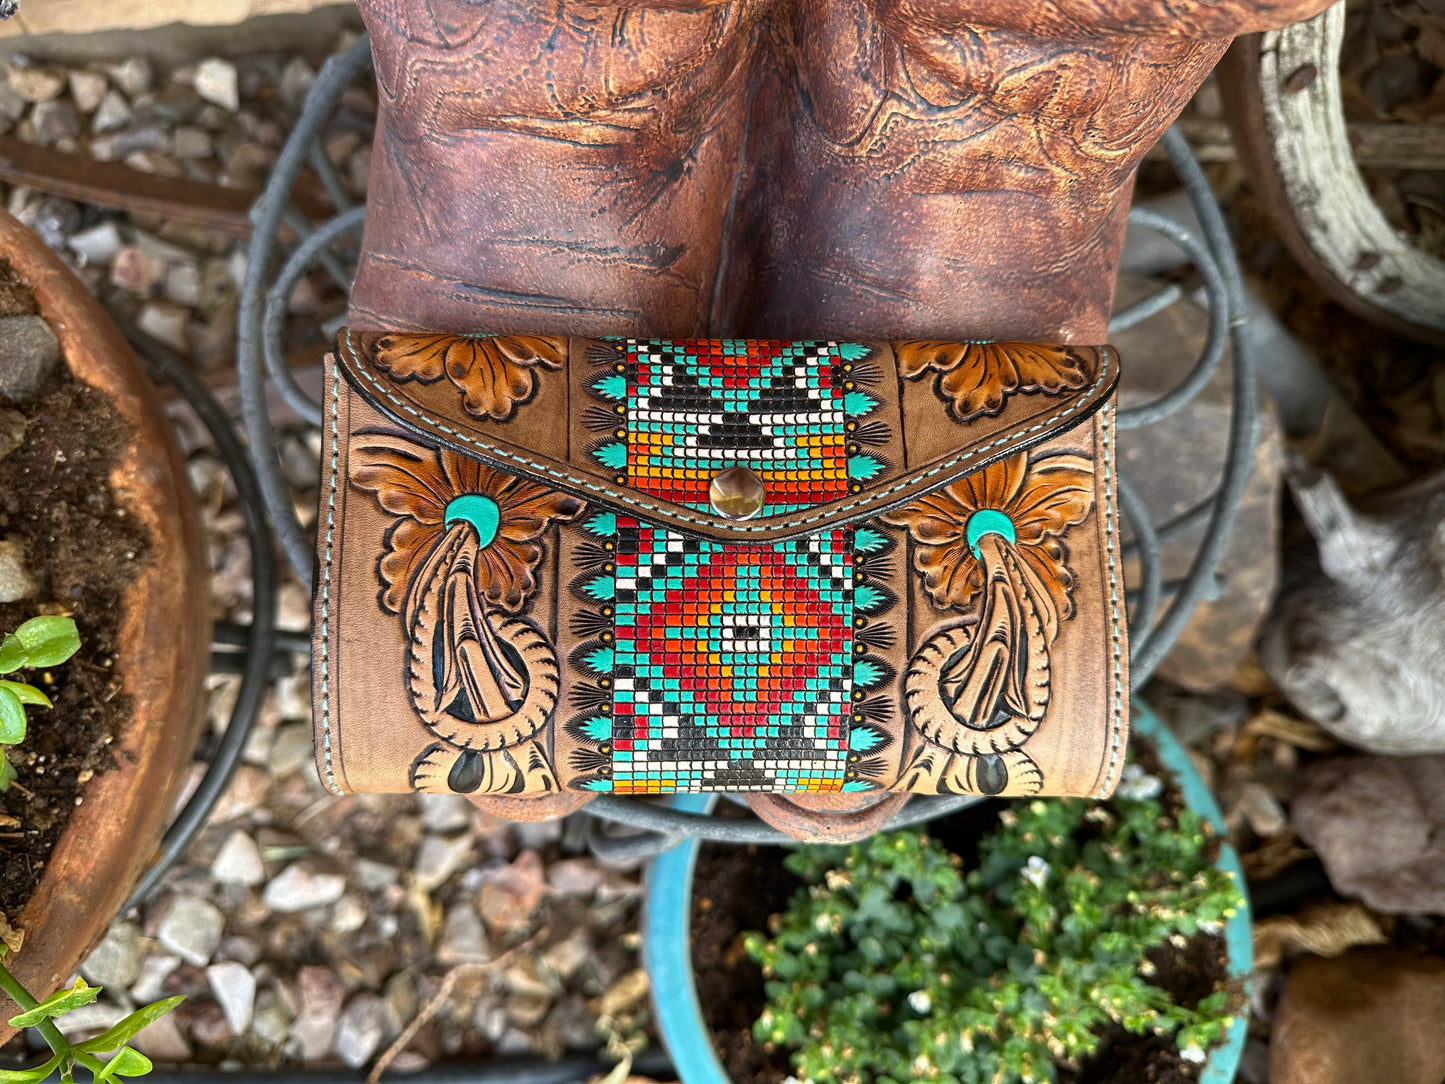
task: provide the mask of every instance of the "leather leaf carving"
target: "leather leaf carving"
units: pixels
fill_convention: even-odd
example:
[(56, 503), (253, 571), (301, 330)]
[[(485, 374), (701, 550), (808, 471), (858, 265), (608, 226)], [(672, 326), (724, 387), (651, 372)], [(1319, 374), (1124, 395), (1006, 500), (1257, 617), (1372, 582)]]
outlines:
[(1054, 395), (1084, 387), (1091, 379), (1080, 358), (1063, 346), (1014, 342), (968, 342), (912, 341), (894, 344), (900, 372), (908, 379), (916, 380), (933, 370), (936, 390), (948, 405), (950, 414), (960, 423), (1001, 412), (1009, 396), (1016, 393), (1039, 393)]
[(375, 339), (371, 355), (376, 365), (395, 379), (431, 384), (445, 377), (461, 392), (464, 409), (474, 417), (505, 421), (535, 393), (535, 367), (558, 370), (565, 362), (566, 342), (559, 337), (519, 335), (471, 336), (440, 334), (389, 333)]
[(987, 510), (1003, 513), (1013, 526), (1018, 563), (1016, 577), (1035, 594), (1049, 641), (1057, 635), (1059, 623), (1073, 614), (1070, 593), (1074, 582), (1059, 540), (1069, 527), (1082, 523), (1093, 509), (1092, 463), (1085, 457), (1065, 453), (1032, 459), (1027, 453), (1009, 457), (881, 517), (888, 524), (907, 528), (917, 545), (913, 562), (931, 599), (941, 608), (972, 610), (986, 583), (983, 564), (968, 540), (968, 524), (974, 513)]

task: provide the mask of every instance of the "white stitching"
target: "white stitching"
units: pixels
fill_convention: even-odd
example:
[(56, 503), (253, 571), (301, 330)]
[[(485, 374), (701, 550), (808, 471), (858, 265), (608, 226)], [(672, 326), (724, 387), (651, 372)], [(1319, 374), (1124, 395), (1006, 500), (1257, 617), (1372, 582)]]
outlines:
[[(884, 499), (893, 493), (914, 486), (919, 482), (962, 465), (993, 448), (1019, 442), (1029, 434), (1053, 426), (1081, 408), (1091, 395), (1104, 381), (1109, 371), (1111, 352), (1104, 349), (1099, 373), (1093, 385), (1068, 407), (1030, 427), (971, 449), (924, 472), (912, 474), (886, 489), (872, 491), (852, 501), (831, 507), (826, 512), (779, 523), (750, 526), (729, 524), (727, 529), (742, 532), (775, 534), (784, 531), (804, 528), (811, 523), (836, 520)], [(665, 509), (651, 502), (612, 490), (486, 443), (446, 425), (399, 398), (361, 364), (354, 365), (355, 371), (381, 395), (401, 410), (418, 418), (455, 439), (473, 446), (487, 454), (510, 460), (524, 467), (593, 492), (610, 502), (631, 505), (665, 519), (712, 526), (714, 521)], [(360, 355), (351, 341), (352, 330), (347, 328), (347, 344), (353, 357), (359, 359)]]
[(321, 702), (322, 740), (325, 765), (326, 785), (333, 793), (340, 795), (347, 793), (336, 783), (333, 767), (330, 726), (329, 665), (329, 646), (330, 586), (333, 555), (333, 534), (335, 526), (335, 507), (336, 485), (339, 461), (339, 388), (337, 383), (341, 377), (339, 370), (333, 367), (332, 382), (329, 390), (331, 401), (330, 421), (331, 443), (325, 540), (325, 556), (322, 569), (320, 654), (321, 658)]
[(1116, 556), (1114, 542), (1113, 482), (1112, 473), (1112, 448), (1109, 429), (1110, 415), (1107, 404), (1101, 414), (1100, 429), (1104, 462), (1105, 536), (1108, 568), (1111, 622), (1112, 628), (1113, 696), (1112, 724), (1109, 739), (1109, 759), (1103, 782), (1097, 796), (1101, 798), (1107, 797), (1113, 786), (1113, 775), (1119, 763), (1123, 745), (1120, 740), (1123, 730), (1122, 716), (1125, 693), (1122, 672), (1123, 648), (1120, 615), (1120, 601), (1116, 573)]

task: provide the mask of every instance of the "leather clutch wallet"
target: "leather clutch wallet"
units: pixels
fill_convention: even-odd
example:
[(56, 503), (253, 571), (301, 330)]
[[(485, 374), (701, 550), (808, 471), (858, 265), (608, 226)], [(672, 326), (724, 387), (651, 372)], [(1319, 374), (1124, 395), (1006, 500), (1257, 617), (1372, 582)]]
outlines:
[(1120, 776), (1127, 728), (1127, 666), (1111, 405), (1119, 364), (1111, 348), (1010, 343), (592, 339), (521, 335), (468, 336), (343, 330), (328, 363), (315, 604), (314, 693), (319, 773), (335, 793), (427, 791), (514, 797), (719, 791), (1108, 795)]

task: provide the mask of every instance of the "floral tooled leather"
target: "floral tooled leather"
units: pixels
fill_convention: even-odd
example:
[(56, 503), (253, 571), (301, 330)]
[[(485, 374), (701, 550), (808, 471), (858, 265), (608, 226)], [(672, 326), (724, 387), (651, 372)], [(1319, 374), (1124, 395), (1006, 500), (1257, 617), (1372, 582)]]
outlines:
[(392, 333), (379, 338), (375, 352), (376, 365), (397, 379), (433, 383), (445, 376), (462, 395), (462, 405), (470, 415), (504, 421), (511, 417), (517, 405), (530, 399), (534, 389), (533, 367), (560, 368), (565, 354), (565, 340), (546, 336), (471, 336)]
[[(401, 336), (343, 333), (330, 391), (338, 419), (318, 603), (318, 725), (325, 777), (337, 790), (402, 788), (497, 796), (726, 790), (969, 793), (1105, 793), (1118, 776), (1126, 688), (1106, 403), (1116, 369), (1107, 350), (1021, 344), (902, 344), (717, 340), (555, 340), (558, 363), (523, 366), (534, 384), (502, 420), (421, 386), (481, 359), (526, 353), (488, 338), (437, 336), (404, 351)], [(737, 523), (709, 509), (707, 479), (733, 463), (746, 463), (778, 491), (754, 522)], [(935, 363), (970, 368), (985, 412), (964, 424), (919, 380)], [(371, 553), (366, 576), (335, 551)], [(336, 582), (343, 636), (330, 634)]]
[(983, 415), (998, 415), (1010, 394), (1036, 392), (1054, 395), (1084, 386), (1089, 381), (1076, 356), (1063, 347), (1040, 344), (1005, 342), (965, 342), (910, 341), (895, 344), (901, 375), (914, 381), (930, 371), (936, 372), (935, 385), (938, 395), (948, 403), (950, 413), (958, 422), (966, 422)]

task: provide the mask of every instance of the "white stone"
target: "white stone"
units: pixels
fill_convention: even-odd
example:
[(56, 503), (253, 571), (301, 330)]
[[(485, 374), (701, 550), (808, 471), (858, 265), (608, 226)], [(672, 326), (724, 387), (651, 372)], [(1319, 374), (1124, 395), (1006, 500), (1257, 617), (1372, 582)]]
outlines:
[(98, 135), (116, 131), (125, 127), (132, 117), (131, 107), (120, 93), (112, 90), (107, 91), (91, 119), (91, 131)]
[(453, 906), (447, 913), (438, 950), (438, 961), (446, 965), (481, 962), (489, 958), (488, 943), (481, 919), (473, 905), (467, 900)]
[(472, 854), (473, 840), (467, 833), (453, 837), (430, 835), (425, 837), (418, 851), (413, 870), (414, 881), (421, 887), (429, 890), (437, 888), (466, 863)]
[(157, 940), (166, 948), (185, 961), (199, 967), (208, 964), (221, 942), (225, 920), (222, 912), (207, 901), (187, 896), (176, 896), (157, 932)]
[(353, 997), (343, 1010), (337, 1023), (334, 1047), (335, 1052), (350, 1068), (359, 1069), (369, 1061), (379, 1045), (383, 1035), (385, 1003), (374, 994), (362, 993)]
[(313, 874), (302, 863), (293, 863), (267, 884), (263, 894), (263, 902), (274, 911), (289, 913), (302, 911), (336, 902), (345, 893), (346, 883), (342, 876), (331, 874)]
[(89, 265), (108, 265), (125, 244), (114, 221), (108, 220), (88, 229), (73, 234), (68, 240), (68, 246)]
[(92, 985), (117, 988), (128, 988), (138, 977), (144, 956), (139, 929), (133, 922), (117, 921), (110, 928), (104, 938), (81, 966), (81, 974)]
[(31, 596), (37, 591), (38, 587), (25, 562), (24, 550), (20, 543), (12, 540), (0, 541), (0, 603), (15, 602)]
[(181, 126), (176, 129), (173, 135), (173, 150), (177, 158), (199, 160), (211, 157), (213, 150), (210, 134), (201, 128), (190, 126)]
[(313, 732), (310, 723), (289, 723), (278, 727), (268, 757), (268, 763), (273, 775), (279, 778), (289, 775), (310, 765), (314, 755)]
[(149, 90), (153, 77), (152, 67), (147, 60), (137, 57), (131, 57), (117, 64), (105, 65), (101, 68), (126, 95), (133, 98)]
[(454, 794), (440, 794), (418, 793), (415, 798), (425, 827), (432, 832), (447, 833), (461, 831), (470, 827), (476, 807), (463, 796)]
[(244, 1034), (251, 1026), (255, 1004), (256, 980), (247, 967), (237, 962), (223, 962), (208, 967), (206, 971), (207, 980), (213, 995), (221, 1007), (231, 1031), (237, 1035)]
[(256, 843), (244, 830), (236, 829), (226, 839), (211, 866), (210, 871), (212, 879), (219, 883), (252, 886), (265, 882), (265, 871), (260, 851)]
[(237, 71), (233, 63), (214, 57), (202, 61), (195, 69), (194, 88), (201, 98), (234, 112), (239, 109)]
[(145, 958), (141, 966), (139, 976), (130, 989), (131, 996), (137, 1003), (146, 1004), (160, 999), (165, 995), (164, 982), (183, 962), (178, 956), (167, 954), (154, 954)]
[(68, 77), (71, 97), (77, 109), (82, 113), (89, 114), (95, 111), (103, 100), (108, 88), (106, 79), (102, 74), (90, 71), (79, 70), (70, 72)]
[(201, 281), (200, 272), (194, 263), (177, 263), (168, 268), (164, 285), (165, 298), (174, 304), (189, 308), (199, 306)]
[(369, 916), (369, 910), (366, 904), (358, 895), (343, 895), (334, 906), (329, 928), (334, 935), (342, 936), (355, 932), (364, 926)]
[(189, 310), (168, 302), (152, 301), (144, 305), (135, 323), (142, 331), (180, 353), (185, 354), (190, 351), (185, 332), (190, 315)]
[(155, 1061), (175, 1063), (189, 1061), (193, 1055), (191, 1046), (181, 1031), (174, 1014), (167, 1014), (154, 1021), (135, 1036), (130, 1043), (136, 1050)]
[(65, 73), (60, 69), (30, 64), (19, 64), (12, 61), (9, 70), (8, 79), (10, 87), (27, 102), (36, 103), (53, 100), (64, 90), (67, 82)]

